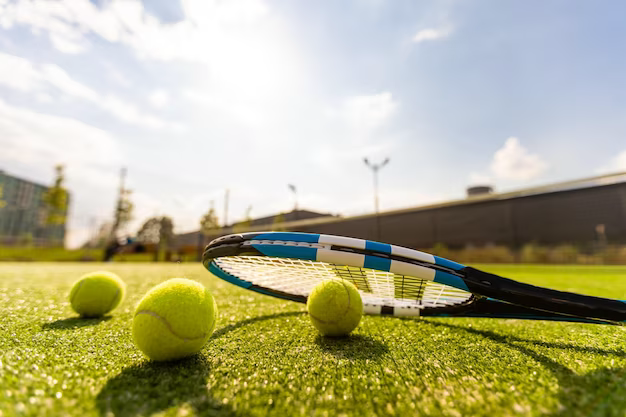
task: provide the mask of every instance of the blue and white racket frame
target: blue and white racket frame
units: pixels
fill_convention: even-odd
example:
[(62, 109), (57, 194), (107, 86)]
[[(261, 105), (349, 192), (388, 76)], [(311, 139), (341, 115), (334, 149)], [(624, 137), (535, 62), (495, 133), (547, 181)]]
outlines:
[[(204, 250), (202, 263), (214, 275), (237, 286), (263, 294), (306, 304), (308, 290), (285, 290), (283, 286), (256, 280), (257, 267), (251, 262), (263, 258), (271, 262), (293, 262), (288, 267), (301, 274), (303, 283), (306, 279), (307, 270), (297, 262), (313, 265), (329, 265), (349, 272), (342, 278), (350, 280), (351, 275), (350, 268), (358, 268), (373, 276), (379, 271), (407, 282), (431, 282), (442, 284), (442, 288), (452, 287), (450, 303), (427, 304), (413, 303), (408, 300), (389, 299), (368, 297), (369, 290), (357, 285), (364, 299), (364, 311), (369, 314), (404, 316), (489, 317), (584, 322), (602, 324), (624, 324), (626, 320), (626, 302), (619, 300), (584, 295), (545, 288), (523, 283), (479, 270), (438, 256), (407, 248), (379, 242), (331, 235), (290, 232), (256, 232), (228, 235), (213, 240)], [(230, 267), (237, 264), (249, 264), (246, 268)], [(460, 294), (467, 293), (467, 297), (460, 297), (455, 291)]]

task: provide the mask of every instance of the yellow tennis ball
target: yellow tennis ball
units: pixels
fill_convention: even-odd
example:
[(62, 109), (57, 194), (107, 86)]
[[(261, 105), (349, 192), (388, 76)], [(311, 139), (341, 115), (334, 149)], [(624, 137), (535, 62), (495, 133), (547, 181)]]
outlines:
[(84, 317), (96, 317), (101, 316), (111, 311), (120, 304), (125, 295), (125, 284), (120, 277), (113, 273), (105, 271), (96, 271), (84, 275), (75, 282), (70, 293), (70, 302), (73, 309), (79, 314)]
[(192, 355), (200, 351), (207, 341), (214, 330), (218, 313), (216, 304), (212, 295), (202, 284), (188, 279), (178, 278), (173, 278), (158, 285), (148, 291), (138, 305), (135, 312), (132, 329), (133, 337), (136, 345), (146, 356), (156, 361), (163, 361), (181, 358)]
[(312, 322), (322, 336), (343, 336), (348, 334), (356, 328), (359, 323), (363, 313), (363, 305), (360, 294), (355, 286), (351, 283), (345, 280), (329, 280), (318, 284), (312, 291), (307, 300), (307, 309)]

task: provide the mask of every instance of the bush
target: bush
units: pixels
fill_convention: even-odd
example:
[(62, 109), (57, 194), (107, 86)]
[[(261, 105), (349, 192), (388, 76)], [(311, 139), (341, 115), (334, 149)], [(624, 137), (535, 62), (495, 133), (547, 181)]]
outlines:
[(548, 250), (544, 247), (539, 246), (531, 243), (523, 246), (520, 252), (520, 262), (525, 263), (548, 263)]
[(601, 253), (602, 260), (601, 258), (602, 263), (607, 264), (611, 264), (626, 265), (626, 246), (618, 246), (612, 245), (607, 247), (605, 251)]
[(450, 259), (451, 257), (451, 252), (445, 244), (441, 243), (436, 243), (429, 252), (430, 253), (437, 256), (444, 258)]
[(102, 251), (98, 249), (85, 249), (69, 250), (58, 247), (43, 247), (39, 248), (33, 247), (0, 247), (0, 261), (33, 261), (56, 262), (62, 261), (75, 262), (91, 259), (100, 260), (102, 257)]
[(561, 245), (551, 249), (547, 251), (547, 262), (552, 263), (563, 264), (567, 264), (576, 263), (578, 259), (579, 251), (575, 246), (571, 245)]
[(511, 263), (515, 262), (515, 256), (512, 250), (504, 246), (492, 245), (488, 245), (481, 248), (469, 246), (460, 251), (458, 255), (458, 260), (467, 263)]

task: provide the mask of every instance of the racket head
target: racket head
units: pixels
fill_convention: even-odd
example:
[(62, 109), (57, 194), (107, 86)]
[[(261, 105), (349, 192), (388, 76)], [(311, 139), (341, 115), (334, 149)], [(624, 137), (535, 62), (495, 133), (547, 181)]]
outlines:
[(203, 255), (203, 264), (214, 275), (238, 286), (264, 294), (299, 302), (305, 302), (312, 289), (323, 280), (342, 279), (352, 282), (361, 294), (366, 314), (390, 314), (400, 316), (418, 316), (426, 309), (443, 309), (468, 305), (475, 301), (476, 295), (445, 283), (452, 282), (464, 287), (456, 269), (462, 269), (462, 265), (450, 261), (444, 262), (432, 255), (421, 252), (382, 243), (336, 236), (300, 233), (265, 232), (229, 235), (214, 240), (207, 247)]
[(213, 274), (234, 284), (260, 293), (294, 301), (305, 302), (312, 288), (319, 282), (329, 279), (347, 279), (355, 284), (362, 296), (366, 313), (373, 314), (448, 316), (472, 316), (517, 318), (621, 324), (626, 323), (626, 302), (542, 288), (501, 277), (423, 252), (379, 242), (329, 235), (289, 232), (259, 232), (224, 236), (211, 242), (203, 253), (203, 264)]

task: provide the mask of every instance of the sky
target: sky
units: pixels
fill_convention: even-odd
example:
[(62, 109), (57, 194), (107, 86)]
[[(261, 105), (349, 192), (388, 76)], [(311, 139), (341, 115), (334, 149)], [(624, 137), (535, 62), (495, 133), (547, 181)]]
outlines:
[(250, 206), (253, 218), (293, 209), (294, 197), (287, 184), (295, 184), (299, 208), (348, 216), (374, 211), (372, 171), (362, 161), (366, 157), (375, 164), (389, 157), (391, 162), (379, 171), (380, 207), (383, 211), (464, 197), (467, 185), (488, 184), (500, 191), (626, 170), (626, 3), (619, 1), (552, 0), (537, 2), (494, 0), (419, 1), (399, 0), (325, 0), (310, 2), (255, 0), (116, 0), (0, 1), (0, 168), (9, 174), (51, 185), (56, 164), (66, 165), (66, 184), (72, 195), (67, 242), (73, 248), (87, 240), (95, 226), (112, 218), (121, 167), (128, 168), (127, 186), (133, 191), (134, 219), (126, 231), (131, 234), (150, 216), (171, 215), (177, 232), (196, 230), (202, 216), (213, 203), (223, 220), (225, 189), (229, 190), (228, 222), (241, 220)]

